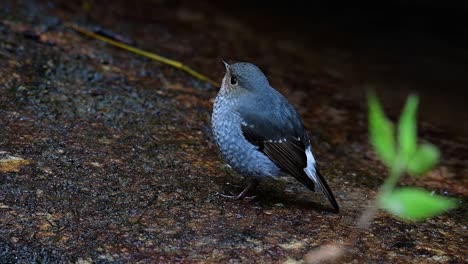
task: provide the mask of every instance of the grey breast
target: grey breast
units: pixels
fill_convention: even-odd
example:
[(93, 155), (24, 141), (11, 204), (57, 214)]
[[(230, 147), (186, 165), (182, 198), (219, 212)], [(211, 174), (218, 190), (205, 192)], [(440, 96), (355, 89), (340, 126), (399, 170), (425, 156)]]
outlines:
[(258, 147), (253, 145), (246, 140), (242, 132), (241, 126), (246, 125), (251, 125), (244, 122), (244, 121), (236, 110), (237, 102), (236, 98), (227, 98), (221, 94), (216, 97), (212, 117), (212, 128), (215, 141), (218, 146), (225, 161), (235, 170), (239, 173), (245, 176), (262, 177), (272, 177), (280, 175), (280, 169), (265, 155), (258, 150)]

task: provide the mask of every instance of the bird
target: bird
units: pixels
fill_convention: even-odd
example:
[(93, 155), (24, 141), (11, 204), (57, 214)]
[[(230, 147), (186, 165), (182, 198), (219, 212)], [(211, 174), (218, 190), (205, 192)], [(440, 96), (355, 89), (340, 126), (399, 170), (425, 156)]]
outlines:
[(237, 62), (230, 64), (222, 60), (226, 71), (220, 88), (214, 101), (211, 119), (211, 127), (214, 140), (224, 161), (235, 171), (245, 177), (250, 179), (250, 183), (237, 195), (222, 195), (227, 198), (242, 199), (264, 179), (273, 178), (289, 174), (312, 191), (320, 190), (328, 199), (335, 211), (339, 212), (339, 207), (333, 194), (325, 179), (320, 172), (313, 154), (308, 133), (297, 111), (280, 92), (271, 86), (266, 76), (255, 64), (248, 62)]

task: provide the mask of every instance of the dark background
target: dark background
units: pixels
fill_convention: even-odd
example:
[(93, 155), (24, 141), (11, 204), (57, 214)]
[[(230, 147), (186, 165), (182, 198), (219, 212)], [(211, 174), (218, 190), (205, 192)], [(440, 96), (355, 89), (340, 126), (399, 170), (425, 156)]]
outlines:
[(258, 1), (237, 1), (236, 4), (226, 2), (217, 5), (231, 15), (250, 21), (260, 31), (274, 36), (278, 39), (286, 38), (300, 43), (311, 50), (316, 49), (331, 49), (343, 51), (349, 59), (345, 74), (361, 82), (363, 86), (344, 86), (339, 89), (349, 96), (364, 96), (362, 87), (366, 84), (373, 85), (381, 94), (387, 108), (396, 114), (401, 107), (405, 97), (412, 92), (417, 92), (421, 97), (421, 118), (440, 125), (448, 132), (466, 135), (468, 131), (466, 123), (466, 104), (468, 81), (467, 71), (468, 67), (468, 6), (466, 2), (458, 1), (443, 2), (417, 1), (380, 1), (376, 3), (340, 3), (333, 1), (308, 3), (308, 7), (301, 1), (276, 2)]
[[(468, 136), (466, 103), (468, 82), (467, 70), (468, 66), (468, 4), (463, 1), (437, 2), (423, 1), (383, 1), (367, 3), (345, 3), (337, 1), (211, 1), (164, 0), (116, 1), (103, 0), (73, 1), (38, 1), (26, 0), (14, 3), (6, 2), (1, 6), (7, 14), (16, 5), (23, 5), (30, 9), (30, 14), (39, 13), (55, 15), (61, 12), (63, 20), (84, 25), (97, 25), (137, 40), (138, 47), (184, 62), (203, 72), (213, 79), (220, 80), (223, 69), (220, 60), (249, 60), (257, 64), (274, 80), (274, 72), (280, 72), (294, 81), (299, 71), (293, 72), (292, 67), (303, 68), (302, 74), (309, 78), (310, 72), (324, 72), (341, 82), (332, 84), (337, 94), (356, 100), (365, 106), (365, 87), (375, 87), (391, 118), (396, 120), (408, 94), (415, 92), (421, 96), (420, 113), (421, 121), (428, 121), (450, 135)], [(295, 54), (294, 63), (274, 54), (256, 50), (259, 42), (265, 47), (278, 46)], [(167, 44), (170, 49), (165, 49), (163, 42), (167, 39), (168, 33), (187, 38), (184, 42)], [(284, 83), (286, 89), (296, 89), (299, 85)], [(226, 31), (225, 45), (222, 35), (217, 35), (220, 28)], [(256, 39), (243, 36), (245, 32), (255, 35)], [(152, 45), (153, 41), (159, 41), (159, 46)], [(304, 84), (305, 89), (311, 89), (310, 85)], [(310, 80), (315, 80), (316, 76), (311, 75)], [(221, 27), (219, 21), (225, 19)]]

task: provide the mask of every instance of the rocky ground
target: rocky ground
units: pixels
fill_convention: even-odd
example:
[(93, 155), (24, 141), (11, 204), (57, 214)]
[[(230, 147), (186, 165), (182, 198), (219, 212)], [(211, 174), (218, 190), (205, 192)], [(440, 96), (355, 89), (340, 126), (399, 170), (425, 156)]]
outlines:
[[(461, 50), (451, 50), (460, 63), (451, 68), (443, 66), (438, 80), (426, 64), (414, 71), (415, 79), (407, 78), (404, 55), (396, 48), (385, 54), (378, 46), (366, 50), (344, 45), (325, 45), (332, 34), (312, 30), (318, 40), (316, 46), (308, 46), (295, 41), (312, 37), (294, 34), (298, 38), (288, 38), (288, 29), (274, 33), (261, 29), (266, 19), (251, 27), (252, 17), (242, 19), (232, 10), (205, 3), (197, 5), (183, 2), (143, 1), (134, 4), (123, 1), (82, 2), (21, 0), (2, 3), (0, 13), (0, 263), (303, 263), (310, 251), (324, 244), (345, 242), (356, 229), (356, 220), (370, 204), (386, 174), (386, 169), (375, 156), (368, 142), (365, 99), (359, 87), (373, 85), (379, 89), (385, 106), (393, 120), (397, 116), (410, 86), (421, 90), (420, 137), (440, 147), (444, 159), (425, 179), (404, 178), (401, 184), (423, 187), (440, 194), (460, 198), (460, 208), (421, 223), (406, 223), (379, 211), (372, 224), (338, 262), (343, 263), (462, 263), (467, 259), (467, 216), (466, 209), (468, 162), (468, 141), (466, 135), (466, 112), (457, 89), (440, 93), (439, 81), (457, 76), (458, 84), (467, 84), (466, 76), (458, 75), (468, 54)], [(82, 35), (69, 28), (68, 23), (111, 30), (133, 40), (138, 47), (182, 62), (219, 82), (225, 70), (220, 61), (249, 60), (261, 67), (275, 86), (296, 106), (310, 132), (317, 159), (341, 207), (339, 215), (331, 212), (327, 201), (319, 193), (312, 193), (291, 178), (262, 183), (253, 200), (233, 201), (219, 197), (217, 193), (238, 192), (247, 182), (224, 165), (210, 135), (210, 116), (217, 87), (198, 80), (184, 72)], [(425, 59), (437, 64), (450, 59), (439, 54)], [(426, 93), (419, 88), (430, 83), (436, 88)]]

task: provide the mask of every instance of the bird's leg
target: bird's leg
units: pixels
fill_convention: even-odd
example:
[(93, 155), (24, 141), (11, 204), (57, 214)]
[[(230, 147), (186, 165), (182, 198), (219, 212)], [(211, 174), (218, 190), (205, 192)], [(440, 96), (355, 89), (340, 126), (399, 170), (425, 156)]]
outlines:
[(223, 197), (232, 199), (237, 200), (243, 199), (244, 198), (249, 199), (254, 197), (246, 197), (247, 194), (249, 190), (254, 189), (259, 184), (258, 180), (255, 179), (251, 181), (247, 187), (245, 187), (243, 191), (237, 195), (232, 195), (218, 194)]

